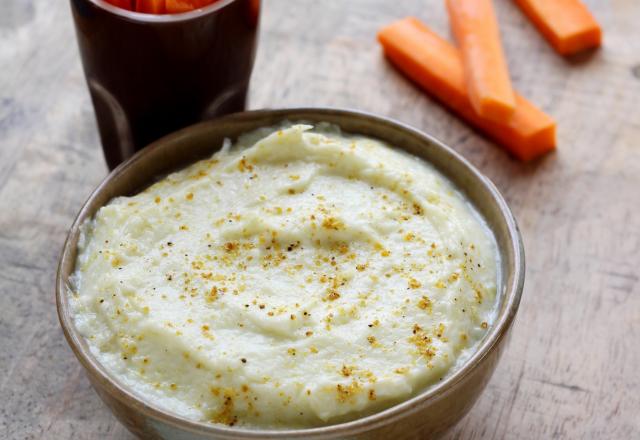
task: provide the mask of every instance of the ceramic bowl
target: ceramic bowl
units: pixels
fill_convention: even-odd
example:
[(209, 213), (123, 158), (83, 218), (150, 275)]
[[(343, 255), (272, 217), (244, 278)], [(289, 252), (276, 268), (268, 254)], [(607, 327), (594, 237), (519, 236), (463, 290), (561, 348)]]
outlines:
[[(524, 283), (524, 254), (518, 227), (508, 206), (493, 184), (460, 155), (433, 137), (396, 121), (356, 111), (314, 108), (263, 110), (238, 113), (189, 127), (162, 138), (141, 151), (111, 172), (88, 198), (72, 225), (61, 256), (57, 276), (57, 306), (60, 322), (66, 338), (74, 353), (85, 369), (94, 388), (113, 413), (130, 431), (143, 438), (193, 440), (230, 439), (386, 439), (435, 438), (446, 432), (468, 412), (489, 381), (507, 341), (507, 337), (518, 308)], [(168, 173), (212, 154), (222, 145), (224, 137), (232, 139), (256, 128), (275, 125), (283, 121), (330, 122), (341, 127), (343, 131), (377, 138), (423, 159), (432, 164), (461, 190), (484, 218), (496, 237), (500, 258), (498, 292), (499, 310), (495, 321), (479, 344), (477, 350), (461, 367), (438, 383), (425, 389), (410, 399), (377, 413), (348, 422), (315, 428), (290, 430), (250, 430), (196, 422), (168, 412), (137, 396), (104, 368), (91, 353), (87, 343), (74, 326), (68, 300), (68, 281), (74, 270), (80, 226), (113, 197), (134, 194)]]

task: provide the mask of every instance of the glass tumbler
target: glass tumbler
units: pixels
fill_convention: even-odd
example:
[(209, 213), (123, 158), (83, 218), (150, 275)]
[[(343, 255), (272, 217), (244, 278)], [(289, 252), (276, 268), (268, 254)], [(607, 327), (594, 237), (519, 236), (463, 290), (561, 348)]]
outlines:
[(219, 0), (201, 9), (183, 13), (158, 15), (138, 13), (116, 7), (102, 0), (70, 0), (82, 62), (94, 109), (107, 166), (112, 169), (140, 149), (166, 134), (196, 122), (245, 109), (248, 87), (255, 56), (260, 10), (259, 0)]

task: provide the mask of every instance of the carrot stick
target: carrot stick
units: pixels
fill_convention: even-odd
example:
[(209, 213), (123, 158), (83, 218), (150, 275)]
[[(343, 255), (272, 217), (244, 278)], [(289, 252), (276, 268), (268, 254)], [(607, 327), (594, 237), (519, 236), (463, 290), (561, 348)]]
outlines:
[(493, 0), (446, 0), (452, 30), (461, 52), (462, 56), (467, 87), (472, 104), (477, 113), (483, 117), (499, 122), (507, 119), (513, 114), (516, 104), (505, 57), (501, 45), (498, 25), (493, 6)]
[(555, 148), (555, 121), (520, 95), (515, 94), (516, 106), (514, 113), (509, 120), (498, 122), (489, 120), (478, 115), (473, 108), (465, 84), (463, 65), (460, 53), (455, 47), (430, 30), (417, 19), (409, 17), (386, 26), (378, 34), (378, 39), (382, 45), (386, 55), (395, 66), (429, 93), (476, 128), (484, 132), (504, 146), (510, 153), (521, 160), (531, 160)]
[(177, 13), (186, 12), (194, 9), (194, 6), (187, 0), (166, 0), (166, 9), (168, 13)]
[(136, 5), (136, 11), (146, 13), (158, 14), (162, 14), (166, 13), (165, 0), (137, 0)]
[(212, 3), (217, 0), (166, 0), (166, 9), (168, 13), (178, 13), (185, 12), (200, 8)]
[(562, 55), (571, 55), (589, 49), (600, 47), (602, 39), (602, 32), (599, 25), (584, 4), (577, 0), (516, 0), (516, 2), (523, 11), (557, 52)]

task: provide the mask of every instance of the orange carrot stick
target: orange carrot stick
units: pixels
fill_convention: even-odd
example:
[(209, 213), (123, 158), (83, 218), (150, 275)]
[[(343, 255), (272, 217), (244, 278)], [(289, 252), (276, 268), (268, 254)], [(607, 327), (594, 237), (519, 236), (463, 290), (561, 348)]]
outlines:
[(585, 5), (578, 0), (516, 0), (516, 2), (523, 11), (557, 52), (563, 55), (569, 55), (589, 49), (600, 47), (602, 39), (602, 32), (600, 27)]
[(168, 13), (178, 13), (185, 12), (200, 8), (212, 3), (217, 0), (166, 0), (166, 9)]
[(384, 49), (386, 56), (404, 73), (429, 93), (476, 128), (484, 132), (504, 146), (511, 154), (522, 160), (531, 160), (555, 148), (555, 121), (520, 95), (515, 94), (516, 108), (511, 118), (507, 121), (497, 122), (489, 120), (478, 115), (473, 108), (465, 84), (463, 65), (459, 50), (430, 30), (418, 20), (410, 17), (396, 22), (380, 30), (377, 37)]
[(168, 13), (177, 13), (186, 12), (194, 9), (193, 5), (189, 1), (181, 0), (166, 0), (166, 9)]
[(499, 122), (507, 119), (513, 114), (516, 104), (505, 57), (501, 45), (498, 25), (493, 6), (493, 0), (446, 0), (447, 8), (453, 33), (458, 43), (462, 56), (467, 87), (472, 104), (477, 113), (483, 117)]
[(158, 14), (162, 14), (166, 13), (165, 0), (137, 0), (136, 5), (136, 11), (146, 13)]

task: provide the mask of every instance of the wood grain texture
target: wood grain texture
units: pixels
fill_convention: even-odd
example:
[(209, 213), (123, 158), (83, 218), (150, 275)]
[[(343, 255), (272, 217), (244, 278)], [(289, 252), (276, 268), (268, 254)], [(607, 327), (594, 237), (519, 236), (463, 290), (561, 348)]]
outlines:
[[(375, 41), (375, 30), (389, 21), (409, 15), (417, 16), (443, 35), (449, 35), (445, 9), (442, 0), (327, 0), (265, 1), (258, 60), (252, 83), (251, 108), (306, 105), (350, 107), (393, 117), (432, 134), (459, 150), (494, 181), (507, 199), (519, 221), (525, 241), (528, 267), (524, 298), (508, 349), (486, 392), (468, 416), (451, 433), (449, 439), (553, 438), (640, 439), (640, 137), (640, 26), (640, 3), (636, 0), (586, 1), (605, 29), (604, 47), (598, 52), (567, 61), (557, 56), (510, 0), (495, 0), (513, 83), (522, 94), (556, 117), (559, 123), (559, 151), (527, 166), (516, 162), (411, 85), (385, 62)], [(0, 292), (0, 439), (122, 439), (131, 438), (100, 402), (66, 344), (57, 322), (53, 293), (56, 262), (68, 227), (85, 198), (106, 173), (91, 107), (79, 61), (68, 6), (65, 1), (3, 0), (0, 4)]]

